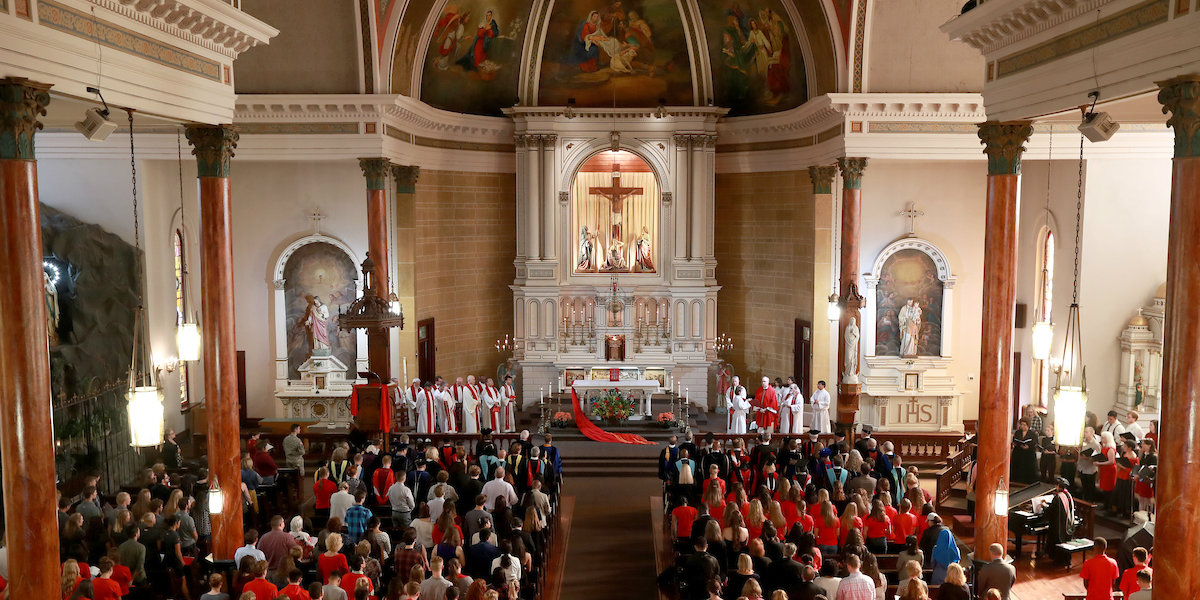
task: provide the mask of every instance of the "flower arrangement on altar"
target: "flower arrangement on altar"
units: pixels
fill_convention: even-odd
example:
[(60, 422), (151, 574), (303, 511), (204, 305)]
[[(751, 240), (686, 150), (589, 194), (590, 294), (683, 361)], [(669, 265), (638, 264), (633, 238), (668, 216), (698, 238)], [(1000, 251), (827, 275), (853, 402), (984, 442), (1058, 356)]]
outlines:
[(567, 427), (574, 423), (574, 418), (572, 413), (562, 411), (558, 411), (551, 417), (551, 426), (559, 428)]
[(608, 389), (600, 396), (591, 401), (590, 409), (593, 416), (608, 421), (619, 421), (627, 419), (634, 413), (636, 406), (635, 400), (615, 389)]
[(657, 415), (656, 420), (658, 424), (665, 428), (674, 428), (679, 424), (675, 414), (671, 412), (662, 412)]

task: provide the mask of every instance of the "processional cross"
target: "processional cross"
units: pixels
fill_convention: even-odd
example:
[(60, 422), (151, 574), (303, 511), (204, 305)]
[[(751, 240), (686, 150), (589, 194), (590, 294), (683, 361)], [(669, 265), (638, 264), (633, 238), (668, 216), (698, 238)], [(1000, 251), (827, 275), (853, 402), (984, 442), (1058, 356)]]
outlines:
[(915, 235), (915, 224), (916, 218), (925, 215), (924, 211), (916, 210), (914, 202), (908, 202), (906, 208), (898, 213), (900, 215), (909, 219), (909, 226), (908, 235), (911, 236)]
[(644, 190), (640, 187), (622, 187), (620, 179), (621, 175), (620, 166), (617, 162), (613, 167), (611, 187), (589, 187), (589, 193), (603, 196), (610, 200), (612, 216), (611, 223), (611, 240), (620, 241), (622, 237), (622, 220), (623, 202), (631, 196), (644, 194)]

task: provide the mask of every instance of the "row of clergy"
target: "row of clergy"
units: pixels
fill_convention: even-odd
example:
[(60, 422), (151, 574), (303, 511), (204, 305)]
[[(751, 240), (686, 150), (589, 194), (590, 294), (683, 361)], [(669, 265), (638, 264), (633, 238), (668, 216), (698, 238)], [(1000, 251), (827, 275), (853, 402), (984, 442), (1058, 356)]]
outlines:
[(481, 384), (473, 375), (465, 379), (459, 376), (452, 386), (441, 376), (434, 381), (422, 381), (415, 377), (407, 388), (393, 387), (392, 401), (398, 415), (407, 415), (409, 426), (419, 434), (439, 433), (480, 433), (484, 428), (497, 432), (516, 432), (516, 398), (512, 376), (506, 376), (502, 387), (496, 388), (493, 378), (487, 378)]
[(744, 434), (749, 431), (778, 432), (785, 435), (799, 435), (813, 429), (822, 433), (832, 433), (832, 428), (829, 413), (831, 398), (824, 381), (820, 381), (809, 402), (812, 407), (810, 424), (805, 426), (803, 416), (805, 400), (794, 378), (789, 376), (786, 385), (772, 386), (769, 377), (763, 376), (761, 386), (752, 397), (748, 396), (746, 388), (740, 384), (740, 378), (734, 375), (731, 386), (725, 392), (725, 399), (728, 409), (727, 434)]

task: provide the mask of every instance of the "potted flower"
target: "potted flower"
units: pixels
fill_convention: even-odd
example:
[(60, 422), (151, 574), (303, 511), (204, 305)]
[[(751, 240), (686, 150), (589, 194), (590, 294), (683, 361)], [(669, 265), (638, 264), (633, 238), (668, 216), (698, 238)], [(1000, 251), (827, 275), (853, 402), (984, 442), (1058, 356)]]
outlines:
[(591, 412), (593, 416), (603, 420), (608, 423), (614, 424), (627, 419), (633, 414), (636, 407), (636, 402), (628, 396), (615, 389), (609, 389), (591, 402)]
[(676, 427), (678, 422), (674, 413), (670, 412), (662, 412), (657, 415), (656, 420), (660, 426), (668, 429)]
[(564, 428), (570, 426), (575, 421), (571, 412), (559, 411), (554, 414), (551, 419), (551, 427)]

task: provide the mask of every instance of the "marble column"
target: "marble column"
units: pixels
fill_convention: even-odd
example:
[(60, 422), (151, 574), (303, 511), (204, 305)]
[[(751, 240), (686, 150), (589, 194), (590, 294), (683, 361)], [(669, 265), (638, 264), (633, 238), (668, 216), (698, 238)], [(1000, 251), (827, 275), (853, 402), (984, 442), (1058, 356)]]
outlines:
[(984, 247), (981, 364), (979, 381), (978, 440), (976, 489), (975, 548), (982, 551), (994, 543), (1007, 544), (1007, 515), (995, 515), (995, 490), (1009, 487), (1012, 368), (1012, 349), (1016, 280), (1021, 154), (1033, 130), (1029, 121), (1005, 122), (989, 121), (979, 125), (978, 133), (988, 158), (987, 195)]
[(0, 232), (0, 250), (7, 265), (0, 272), (0, 361), (0, 456), (3, 468), (4, 522), (8, 552), (8, 598), (59, 598), (59, 540), (55, 510), (55, 470), (48, 340), (42, 260), (43, 256), (34, 141), (35, 131), (41, 128), (39, 117), (46, 114), (50, 85), (37, 83), (21, 78), (0, 79)]
[[(380, 296), (386, 298), (390, 293), (388, 282), (388, 274), (386, 184), (391, 165), (386, 158), (360, 158), (359, 162), (366, 181), (367, 195), (367, 223), (368, 253), (375, 266), (374, 277), (372, 285)], [(390, 351), (390, 333), (387, 329), (378, 331), (368, 328), (367, 333), (368, 357), (368, 368), (385, 382), (391, 379)]]
[(195, 125), (186, 127), (186, 135), (197, 158), (201, 231), (201, 248), (203, 360), (208, 428), (207, 456), (211, 474), (217, 478), (224, 500), (222, 513), (212, 515), (212, 553), (217, 560), (231, 560), (236, 550), (243, 545), (243, 526), (240, 488), (240, 453), (238, 380), (234, 304), (234, 280), (230, 166), (239, 135), (231, 125)]
[[(392, 166), (396, 197), (396, 230), (395, 235), (396, 269), (392, 276), (396, 292), (407, 315), (417, 315), (415, 287), (416, 206), (415, 187), (420, 170), (417, 166)], [(396, 329), (398, 344), (396, 350), (399, 356), (405, 358), (411, 367), (407, 376), (409, 381), (401, 382), (407, 385), (416, 374), (417, 362), (417, 327), (410, 327), (403, 330)], [(406, 377), (405, 373), (401, 371), (393, 375), (397, 377)]]
[[(863, 300), (858, 290), (859, 272), (862, 176), (867, 165), (867, 158), (855, 157), (838, 158), (837, 164), (843, 179), (843, 198), (841, 232), (839, 298), (843, 307), (839, 324), (838, 364), (835, 371), (838, 375), (837, 421), (843, 423), (853, 423), (859, 408), (861, 385), (858, 374), (861, 370), (860, 340), (863, 327), (860, 312)], [(848, 358), (853, 358), (853, 372), (847, 369)], [(847, 332), (852, 329), (856, 330), (852, 340), (848, 339)]]
[(1200, 598), (1200, 574), (1194, 567), (1200, 563), (1200, 507), (1196, 493), (1200, 485), (1200, 409), (1200, 314), (1195, 307), (1200, 301), (1200, 241), (1195, 234), (1200, 228), (1200, 74), (1191, 74), (1160, 82), (1159, 101), (1171, 116), (1166, 123), (1174, 129), (1174, 144), (1168, 250), (1166, 308), (1162, 377), (1162, 414), (1173, 416), (1160, 422), (1157, 524), (1156, 532), (1154, 598)]
[(825, 288), (833, 265), (833, 249), (834, 203), (832, 191), (833, 180), (837, 173), (836, 165), (824, 165), (808, 167), (813, 192), (814, 240), (814, 280), (812, 333), (811, 346), (813, 350), (813, 359), (810, 372), (810, 389), (802, 391), (807, 399), (816, 388), (817, 381), (827, 379), (834, 371), (829, 349), (833, 324), (826, 318), (828, 310), (828, 296), (838, 290)]

